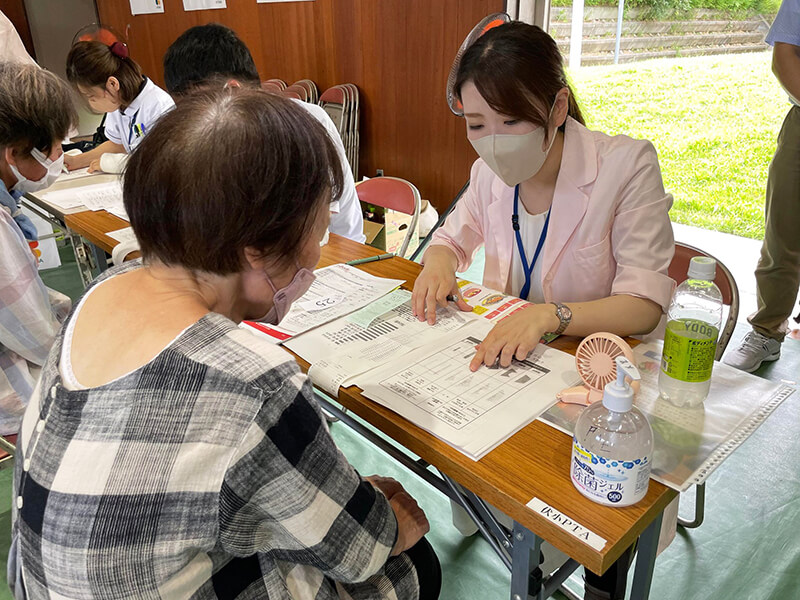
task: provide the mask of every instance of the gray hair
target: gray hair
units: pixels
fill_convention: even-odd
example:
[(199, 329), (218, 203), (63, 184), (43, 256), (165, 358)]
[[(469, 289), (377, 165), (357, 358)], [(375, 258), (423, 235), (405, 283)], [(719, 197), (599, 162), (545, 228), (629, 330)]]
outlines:
[(67, 135), (70, 129), (77, 121), (77, 115), (74, 107), (72, 92), (68, 84), (54, 74), (35, 65), (30, 65), (6, 62), (0, 62), (0, 148), (13, 146), (28, 154), (34, 147), (48, 154), (53, 143), (62, 141)]

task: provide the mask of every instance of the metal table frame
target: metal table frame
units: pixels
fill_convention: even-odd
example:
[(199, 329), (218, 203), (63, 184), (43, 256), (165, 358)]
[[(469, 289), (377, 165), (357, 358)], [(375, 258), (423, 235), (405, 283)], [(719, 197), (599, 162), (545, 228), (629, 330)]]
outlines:
[(47, 204), (27, 195), (21, 198), (21, 202), (26, 208), (56, 227), (62, 230), (72, 246), (81, 279), (85, 288), (93, 281), (95, 271), (102, 272), (108, 268), (108, 260), (104, 251), (69, 228), (66, 224), (64, 215)]
[[(562, 585), (580, 565), (571, 558), (552, 574), (542, 574), (539, 568), (543, 539), (519, 523), (514, 523), (513, 532), (506, 529), (495, 517), (486, 502), (470, 491), (458, 485), (441, 471), (434, 472), (426, 461), (411, 456), (403, 449), (381, 437), (324, 393), (316, 389), (316, 394), (325, 410), (452, 500), (461, 506), (475, 523), (479, 531), (511, 573), (510, 600), (541, 600), (551, 597), (557, 589), (572, 599), (577, 597)], [(630, 599), (646, 600), (649, 595), (657, 552), (658, 541), (663, 514), (659, 514), (640, 536)]]

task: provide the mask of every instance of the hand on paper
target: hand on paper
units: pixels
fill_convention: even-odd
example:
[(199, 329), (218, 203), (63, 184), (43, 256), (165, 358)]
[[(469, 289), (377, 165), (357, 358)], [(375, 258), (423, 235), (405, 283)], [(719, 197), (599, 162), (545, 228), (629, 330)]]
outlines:
[(92, 160), (88, 168), (88, 173), (102, 172), (102, 169), (100, 165), (100, 159), (94, 159), (96, 160)]
[(471, 308), (463, 299), (455, 277), (455, 255), (447, 248), (434, 246), (425, 253), (425, 264), (421, 273), (417, 278), (414, 285), (412, 297), (412, 304), (413, 314), (421, 321), (426, 319), (430, 325), (435, 324), (437, 307), (447, 305), (449, 295), (455, 296), (457, 305), (460, 310), (470, 312)]
[(499, 360), (499, 365), (504, 368), (510, 366), (513, 358), (524, 360), (537, 345), (543, 334), (557, 329), (560, 323), (551, 304), (535, 304), (513, 314), (497, 323), (478, 347), (476, 354), (470, 364), (470, 369), (475, 372), (481, 365), (492, 366)]

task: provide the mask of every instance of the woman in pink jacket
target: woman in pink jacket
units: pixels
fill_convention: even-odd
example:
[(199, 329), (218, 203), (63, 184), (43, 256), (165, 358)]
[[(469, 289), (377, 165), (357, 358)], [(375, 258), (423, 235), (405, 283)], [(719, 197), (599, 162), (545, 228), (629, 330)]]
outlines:
[(500, 322), (480, 345), (470, 367), (475, 370), (482, 364), (508, 366), (513, 357), (524, 359), (546, 331), (581, 336), (604, 330), (624, 336), (647, 333), (656, 327), (669, 302), (675, 283), (666, 273), (675, 248), (668, 212), (673, 198), (664, 190), (655, 149), (650, 142), (620, 135), (613, 137), (587, 129), (565, 74), (561, 56), (554, 40), (539, 28), (515, 21), (489, 30), (466, 51), (460, 63), (454, 91), (463, 106), (468, 138), (480, 157), (472, 166), (470, 187), (424, 254), (424, 268), (414, 287), (413, 306), (418, 319), (434, 323), (436, 307), (447, 303), (447, 296), (455, 296), (460, 308), (467, 310), (456, 283), (455, 272), (466, 270), (479, 246), (485, 246), (484, 285), (530, 300), (534, 305)]

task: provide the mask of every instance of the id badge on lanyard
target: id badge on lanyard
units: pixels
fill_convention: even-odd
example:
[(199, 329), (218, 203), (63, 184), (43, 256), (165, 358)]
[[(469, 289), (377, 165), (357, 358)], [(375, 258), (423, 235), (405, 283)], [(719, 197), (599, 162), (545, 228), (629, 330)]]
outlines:
[(532, 261), (528, 264), (522, 239), (520, 232), (518, 207), (519, 203), (519, 185), (515, 186), (513, 211), (512, 218), (512, 226), (515, 233), (516, 241), (525, 276), (525, 282), (519, 294), (520, 299), (526, 300), (529, 294), (531, 285), (531, 279), (535, 264), (539, 257), (547, 235), (550, 215), (550, 210), (548, 210)]

